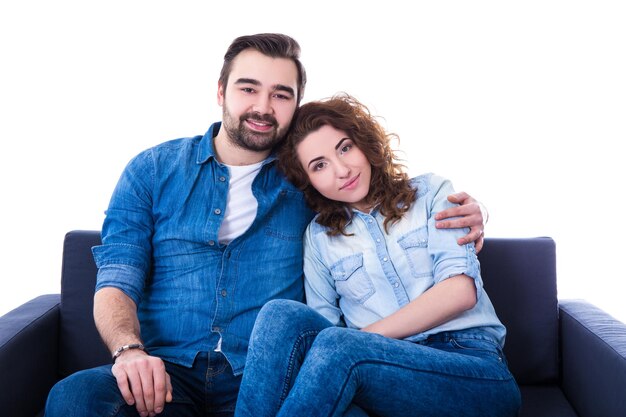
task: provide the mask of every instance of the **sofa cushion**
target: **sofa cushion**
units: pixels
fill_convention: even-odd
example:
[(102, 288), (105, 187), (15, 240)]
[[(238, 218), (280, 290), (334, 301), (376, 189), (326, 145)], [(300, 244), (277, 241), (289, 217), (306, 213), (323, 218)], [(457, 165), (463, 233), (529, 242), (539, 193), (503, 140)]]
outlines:
[(520, 386), (522, 401), (521, 411), (519, 417), (578, 417), (578, 415), (574, 410), (567, 400), (562, 391), (557, 385), (548, 385), (546, 386)]

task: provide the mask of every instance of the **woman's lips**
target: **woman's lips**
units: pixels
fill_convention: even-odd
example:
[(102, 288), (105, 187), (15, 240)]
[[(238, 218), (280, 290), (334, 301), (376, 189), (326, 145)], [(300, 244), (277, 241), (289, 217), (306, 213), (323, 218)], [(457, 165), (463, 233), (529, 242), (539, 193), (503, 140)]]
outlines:
[(353, 189), (358, 185), (358, 181), (360, 177), (360, 174), (358, 174), (358, 175), (352, 178), (345, 183), (340, 187), (340, 190), (351, 189)]

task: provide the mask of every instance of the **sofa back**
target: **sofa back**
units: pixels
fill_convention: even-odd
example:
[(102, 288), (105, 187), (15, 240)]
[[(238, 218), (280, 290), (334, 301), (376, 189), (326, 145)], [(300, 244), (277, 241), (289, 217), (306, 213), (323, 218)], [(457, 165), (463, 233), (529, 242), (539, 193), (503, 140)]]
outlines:
[(500, 319), (507, 328), (507, 334), (504, 351), (508, 361), (509, 367), (519, 384), (528, 385), (557, 382), (559, 375), (559, 345), (555, 242), (550, 238), (520, 238), (516, 239), (488, 238), (479, 255), (484, 286)]
[(59, 352), (59, 376), (65, 377), (77, 371), (105, 364), (111, 362), (111, 354), (103, 343), (96, 329), (93, 317), (93, 300), (97, 269), (91, 253), (91, 247), (101, 244), (100, 231), (72, 231), (65, 235), (63, 250), (61, 289)]
[[(507, 328), (505, 352), (511, 370), (520, 384), (537, 384), (555, 382), (558, 377), (558, 310), (556, 288), (555, 243), (549, 238), (532, 238), (510, 239), (488, 238), (479, 256), (485, 288), (500, 319)], [(93, 319), (93, 296), (97, 272), (91, 251), (92, 247), (100, 244), (100, 233), (96, 231), (72, 231), (65, 236), (63, 256), (60, 320), (60, 375), (63, 377), (82, 369), (110, 363), (111, 357), (97, 333)]]

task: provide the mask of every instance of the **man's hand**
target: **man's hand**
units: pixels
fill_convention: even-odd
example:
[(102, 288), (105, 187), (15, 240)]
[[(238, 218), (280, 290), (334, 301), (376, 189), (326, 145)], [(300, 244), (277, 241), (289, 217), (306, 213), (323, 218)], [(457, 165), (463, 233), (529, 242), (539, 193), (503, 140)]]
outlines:
[[(448, 201), (453, 203), (460, 204), (460, 206), (455, 207), (444, 210), (436, 214), (435, 220), (439, 221), (435, 224), (437, 228), (460, 228), (469, 227), (470, 231), (467, 235), (457, 240), (459, 245), (475, 242), (475, 247), (477, 254), (482, 249), (484, 241), (484, 224), (488, 216), (482, 205), (476, 200), (465, 192), (448, 195)], [(444, 221), (440, 221), (454, 217), (460, 217), (455, 219)]]
[(149, 356), (146, 352), (139, 350), (129, 350), (122, 353), (117, 359), (112, 368), (112, 372), (116, 379), (120, 392), (128, 405), (135, 405), (138, 412), (142, 417), (152, 417), (163, 411), (165, 402), (172, 402), (172, 388), (169, 375), (166, 371), (163, 361), (159, 357)]

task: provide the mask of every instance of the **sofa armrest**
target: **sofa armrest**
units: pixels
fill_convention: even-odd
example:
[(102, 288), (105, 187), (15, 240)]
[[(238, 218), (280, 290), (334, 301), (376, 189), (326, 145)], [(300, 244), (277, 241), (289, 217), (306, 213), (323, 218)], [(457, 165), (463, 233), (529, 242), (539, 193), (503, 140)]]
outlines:
[(0, 318), (0, 388), (0, 408), (2, 415), (13, 416), (34, 416), (43, 408), (50, 388), (57, 380), (59, 312), (60, 295), (41, 295), (11, 311)]
[(566, 396), (581, 417), (594, 416), (613, 416), (622, 415), (626, 409), (626, 398), (622, 389), (626, 386), (626, 325), (589, 303), (581, 300), (559, 300), (562, 373), (561, 387)]

